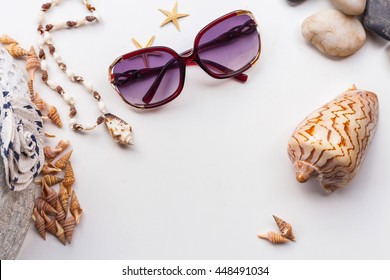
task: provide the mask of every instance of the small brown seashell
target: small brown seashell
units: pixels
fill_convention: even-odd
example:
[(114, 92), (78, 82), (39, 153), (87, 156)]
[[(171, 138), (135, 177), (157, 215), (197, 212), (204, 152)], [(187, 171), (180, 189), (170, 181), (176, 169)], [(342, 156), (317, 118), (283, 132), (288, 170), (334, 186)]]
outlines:
[(273, 216), (273, 217), (279, 229), (283, 236), (287, 238), (292, 241), (295, 241), (295, 237), (293, 234), (292, 230), (292, 226), (288, 223), (285, 221), (274, 215)]
[(55, 162), (55, 167), (62, 169), (64, 169), (67, 165), (68, 163), (70, 158), (73, 151), (74, 150), (71, 150), (68, 152)]
[(53, 173), (55, 174), (61, 171), (61, 169), (55, 167), (52, 163), (48, 162), (49, 163), (44, 163), (43, 167), (42, 168), (41, 172), (46, 175), (49, 174), (53, 174)]
[(67, 148), (69, 147), (70, 143), (70, 141), (68, 140), (60, 140), (56, 147), (54, 148), (58, 149), (62, 149), (60, 150), (63, 151)]
[(43, 197), (39, 197), (35, 199), (35, 207), (36, 207), (38, 211), (44, 211), (45, 213), (57, 215), (57, 210), (42, 198)]
[(68, 212), (66, 218), (62, 225), (65, 232), (66, 239), (70, 244), (72, 239), (74, 230), (76, 223), (74, 218), (68, 210)]
[(13, 43), (7, 46), (6, 47), (6, 48), (10, 55), (14, 57), (15, 58), (23, 57), (28, 55), (28, 52), (17, 44), (15, 43)]
[(34, 224), (35, 228), (36, 228), (43, 239), (46, 240), (45, 222), (45, 221), (39, 213), (36, 207), (35, 209), (34, 207), (33, 216), (34, 214), (33, 218), (35, 222)]
[(273, 243), (274, 244), (278, 244), (285, 243), (289, 241), (291, 241), (280, 234), (273, 232), (269, 232), (265, 234), (260, 234), (259, 233), (258, 238), (266, 239)]
[(69, 161), (65, 169), (64, 174), (64, 180), (63, 182), (65, 186), (68, 191), (69, 194), (70, 192), (71, 186), (72, 186), (75, 181), (75, 179), (74, 174), (72, 166), (70, 162)]
[(62, 122), (59, 115), (57, 111), (57, 108), (53, 106), (49, 106), (48, 109), (48, 113), (47, 115), (50, 120), (59, 127), (61, 128), (63, 127)]
[(56, 229), (57, 227), (56, 237), (60, 240), (63, 245), (66, 245), (66, 239), (64, 230), (60, 224), (59, 225), (58, 221), (55, 221)]
[(57, 193), (46, 184), (45, 181), (43, 181), (42, 186), (42, 198), (46, 200), (50, 205), (54, 207), (56, 206), (56, 202), (58, 198), (58, 197)]
[(45, 146), (44, 149), (44, 153), (46, 161), (50, 162), (62, 152), (63, 151), (59, 148), (53, 148), (49, 146)]
[(49, 187), (53, 186), (54, 185), (63, 181), (63, 178), (58, 177), (56, 176), (50, 175), (46, 175), (42, 177), (40, 181), (35, 181), (42, 184), (44, 183)]
[(27, 73), (28, 71), (29, 79), (33, 81), (35, 80), (35, 73), (37, 69), (40, 69), (40, 62), (33, 47), (32, 46), (28, 54), (28, 56), (26, 62), (26, 66), (25, 66)]
[(67, 211), (68, 209), (69, 195), (66, 188), (65, 187), (63, 183), (60, 183), (60, 187), (58, 195), (59, 199), (64, 210)]
[(33, 102), (36, 106), (41, 112), (44, 110), (44, 104), (43, 100), (39, 94), (37, 93), (35, 93), (35, 95), (33, 99), (32, 100)]
[(61, 224), (62, 224), (66, 217), (66, 214), (62, 205), (60, 201), (61, 200), (57, 200), (55, 210), (56, 208), (56, 210), (58, 214), (56, 216), (56, 220)]
[(54, 235), (56, 235), (57, 229), (55, 224), (56, 220), (51, 218), (46, 215), (44, 211), (41, 211), (41, 216), (44, 218), (45, 222), (45, 227), (48, 232)]
[(50, 138), (55, 138), (56, 136), (57, 135), (47, 133), (46, 131), (45, 134), (44, 132), (45, 137)]
[(74, 104), (70, 105), (70, 109), (69, 116), (70, 118), (74, 118), (76, 116), (77, 112), (77, 111), (74, 105), (72, 105)]
[(81, 208), (77, 197), (74, 191), (72, 191), (71, 198), (70, 211), (74, 217), (77, 225), (80, 221), (80, 218), (83, 212), (82, 208)]
[(3, 45), (14, 44), (18, 44), (18, 42), (6, 34), (3, 34), (0, 38), (0, 43), (5, 44)]

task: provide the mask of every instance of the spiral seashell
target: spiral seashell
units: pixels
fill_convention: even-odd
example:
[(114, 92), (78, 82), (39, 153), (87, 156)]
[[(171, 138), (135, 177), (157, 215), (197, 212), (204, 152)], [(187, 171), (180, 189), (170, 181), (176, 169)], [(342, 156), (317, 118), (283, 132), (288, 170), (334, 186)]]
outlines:
[(41, 216), (43, 217), (45, 221), (45, 225), (46, 231), (47, 231), (55, 236), (57, 231), (56, 224), (55, 225), (56, 220), (51, 218), (46, 215), (44, 211), (41, 211)]
[(285, 243), (291, 241), (280, 234), (273, 232), (269, 232), (264, 234), (260, 234), (259, 233), (258, 238), (265, 239), (269, 240), (271, 243), (276, 244), (280, 244)]
[(283, 236), (287, 238), (292, 241), (295, 241), (295, 237), (293, 234), (292, 230), (292, 226), (288, 223), (280, 218), (274, 215), (273, 216), (273, 217), (279, 229)]
[(25, 66), (27, 73), (28, 71), (29, 79), (33, 81), (35, 80), (35, 73), (37, 69), (40, 69), (40, 60), (39, 60), (33, 47), (31, 47), (26, 61), (26, 66)]
[(62, 152), (63, 151), (59, 148), (53, 148), (49, 146), (45, 146), (44, 149), (44, 153), (46, 161), (50, 162)]
[(37, 209), (38, 208), (34, 208), (33, 213), (33, 218), (35, 222), (34, 223), (35, 228), (36, 228), (43, 239), (46, 240), (46, 239), (45, 220), (43, 218), (39, 213)]
[(59, 199), (60, 202), (64, 210), (67, 211), (68, 209), (69, 199), (69, 195), (66, 188), (65, 187), (63, 183), (60, 183), (60, 187), (58, 195)]
[(56, 219), (60, 224), (62, 224), (66, 217), (66, 212), (65, 212), (61, 203), (59, 199), (58, 199), (56, 203), (56, 207), (55, 208), (57, 212)]
[(35, 181), (38, 183), (45, 184), (49, 187), (54, 186), (54, 185), (63, 181), (63, 178), (58, 177), (56, 176), (50, 175), (46, 175), (42, 177), (41, 180)]
[(72, 239), (74, 230), (76, 223), (74, 218), (68, 210), (68, 212), (66, 218), (62, 225), (65, 233), (66, 240), (67, 240), (70, 244)]
[(45, 211), (43, 212), (50, 214), (57, 215), (57, 210), (47, 202), (41, 197), (39, 197), (35, 199), (35, 206), (39, 212), (38, 213), (41, 211)]
[(17, 58), (21, 57), (29, 55), (28, 54), (28, 52), (17, 44), (16, 43), (12, 43), (5, 47), (6, 49), (12, 57)]
[(37, 93), (35, 93), (35, 95), (32, 99), (32, 101), (41, 112), (44, 110), (44, 102), (40, 95)]
[(69, 161), (66, 167), (65, 166), (64, 176), (64, 180), (63, 182), (65, 186), (68, 191), (69, 194), (70, 192), (71, 186), (74, 184), (75, 180), (74, 174), (72, 166), (70, 162)]
[(378, 100), (376, 94), (368, 91), (356, 89), (355, 85), (353, 87), (311, 114), (302, 122), (298, 126), (291, 137), (288, 144), (288, 152), (290, 159), (293, 163), (296, 170), (296, 177), (298, 182), (303, 183), (316, 176), (323, 189), (328, 192), (332, 192), (339, 188), (348, 184), (355, 176), (359, 170), (364, 159), (367, 149), (372, 141), (377, 124), (378, 118)]
[(63, 127), (62, 122), (59, 115), (57, 111), (57, 108), (53, 106), (49, 106), (48, 109), (48, 113), (47, 115), (50, 120), (56, 125), (61, 128)]
[(72, 191), (71, 198), (70, 211), (74, 217), (77, 225), (78, 223), (79, 225), (81, 214), (82, 216), (83, 210), (80, 206), (78, 199), (74, 191)]
[(43, 167), (42, 168), (41, 172), (46, 175), (51, 174), (55, 174), (61, 171), (61, 169), (55, 167), (52, 163), (48, 162), (49, 163), (44, 163)]
[(56, 147), (54, 148), (58, 149), (62, 149), (60, 150), (63, 151), (69, 147), (70, 143), (70, 141), (68, 140), (60, 140)]
[(55, 235), (56, 235), (56, 236), (60, 241), (63, 245), (66, 245), (66, 241), (65, 232), (61, 225), (57, 222), (59, 221), (55, 221), (55, 223), (57, 231)]
[(58, 168), (63, 169), (68, 165), (70, 157), (71, 157), (73, 150), (71, 150), (68, 152), (55, 162), (54, 166)]
[(5, 44), (3, 45), (14, 44), (18, 44), (18, 42), (6, 34), (3, 34), (0, 38), (0, 43)]
[(45, 181), (43, 181), (42, 198), (46, 200), (52, 207), (54, 207), (56, 206), (56, 202), (58, 198), (58, 197), (57, 193), (46, 184)]
[(108, 113), (104, 115), (105, 117), (104, 121), (106, 126), (115, 142), (120, 144), (123, 145), (133, 145), (132, 134), (132, 127), (126, 122), (120, 118), (112, 114)]

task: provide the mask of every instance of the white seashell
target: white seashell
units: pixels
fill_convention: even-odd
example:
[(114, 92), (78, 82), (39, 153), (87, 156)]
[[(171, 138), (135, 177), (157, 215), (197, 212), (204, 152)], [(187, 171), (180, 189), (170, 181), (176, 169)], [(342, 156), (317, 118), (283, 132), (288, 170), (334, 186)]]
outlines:
[(131, 145), (133, 144), (132, 137), (132, 129), (130, 125), (123, 120), (112, 114), (108, 113), (104, 115), (106, 116), (104, 121), (107, 127), (115, 142), (116, 142), (123, 145)]
[(48, 69), (48, 65), (46, 60), (41, 60), (41, 70), (47, 71)]
[(297, 181), (302, 183), (316, 176), (325, 191), (331, 192), (349, 183), (358, 172), (367, 150), (373, 138), (378, 118), (378, 100), (376, 94), (371, 92), (357, 89), (353, 87), (325, 105), (312, 113), (302, 122), (298, 126), (290, 138), (288, 145), (288, 154), (295, 167)]

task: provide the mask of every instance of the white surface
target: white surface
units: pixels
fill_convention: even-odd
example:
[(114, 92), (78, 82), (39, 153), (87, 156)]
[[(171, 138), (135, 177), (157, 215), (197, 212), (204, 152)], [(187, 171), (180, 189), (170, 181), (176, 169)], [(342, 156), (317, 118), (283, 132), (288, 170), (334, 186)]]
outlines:
[[(294, 7), (282, 0), (223, 1), (179, 1), (178, 10), (191, 16), (179, 20), (182, 32), (178, 32), (172, 24), (159, 28), (164, 16), (157, 8), (171, 9), (175, 1), (97, 1), (93, 3), (103, 19), (101, 23), (76, 30), (57, 32), (54, 36), (56, 47), (68, 65), (94, 84), (101, 93), (110, 111), (133, 124), (135, 145), (132, 149), (124, 149), (115, 145), (103, 127), (87, 135), (75, 134), (67, 128), (60, 130), (48, 125), (47, 130), (72, 141), (74, 149), (72, 163), (77, 177), (75, 187), (85, 212), (81, 225), (76, 229), (71, 246), (64, 247), (50, 235), (45, 243), (32, 227), (19, 254), (20, 259), (378, 259), (389, 258), (390, 234), (388, 173), (390, 161), (389, 99), (390, 79), (390, 65), (387, 42), (369, 33), (366, 45), (356, 54), (345, 59), (330, 59), (306, 43), (300, 33), (300, 24), (307, 16), (332, 5), (326, 1), (308, 1)], [(226, 13), (239, 8), (251, 10), (258, 20), (262, 39), (262, 54), (258, 63), (249, 72), (249, 80), (245, 85), (232, 80), (214, 80), (195, 67), (188, 68), (185, 88), (178, 98), (161, 109), (150, 112), (136, 112), (123, 103), (107, 81), (107, 68), (116, 57), (135, 48), (129, 38), (134, 37), (144, 45), (153, 34), (157, 36), (154, 45), (166, 45), (178, 51), (190, 48), (196, 34), (205, 24)], [(295, 181), (295, 174), (286, 152), (288, 138), (296, 126), (305, 116), (349, 87), (353, 82), (360, 88), (376, 92), (380, 100), (381, 115), (377, 133), (360, 173), (349, 186), (327, 196), (315, 181), (301, 185)], [(0, 18), (1, 33), (8, 33), (26, 47), (36, 39), (36, 17), (43, 1), (2, 1), (3, 12)], [(277, 229), (271, 214), (275, 214), (292, 223), (297, 239), (295, 243), (277, 246), (256, 238), (257, 233)], [(76, 97), (81, 122), (92, 122), (98, 113), (95, 103), (80, 86), (70, 85), (60, 72), (54, 78), (63, 84), (64, 89)], [(78, 19), (86, 13), (79, 1), (66, 1), (59, 7), (50, 11), (52, 22)], [(38, 91), (58, 108), (65, 122), (68, 108), (57, 94), (38, 83)], [(50, 73), (58, 70), (51, 60)]]

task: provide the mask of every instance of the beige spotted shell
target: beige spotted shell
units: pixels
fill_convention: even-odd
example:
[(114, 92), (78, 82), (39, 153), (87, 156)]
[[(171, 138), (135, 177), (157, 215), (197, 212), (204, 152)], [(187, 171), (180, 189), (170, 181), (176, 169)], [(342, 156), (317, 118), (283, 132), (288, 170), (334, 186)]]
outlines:
[(312, 178), (316, 177), (325, 191), (332, 192), (339, 188), (348, 184), (355, 176), (359, 170), (366, 154), (367, 149), (372, 141), (377, 124), (378, 118), (378, 100), (376, 94), (368, 91), (358, 89), (354, 86), (343, 93), (322, 107), (312, 113), (301, 122), (293, 133), (288, 143), (288, 154), (296, 170), (296, 177), (297, 181), (302, 183)]

